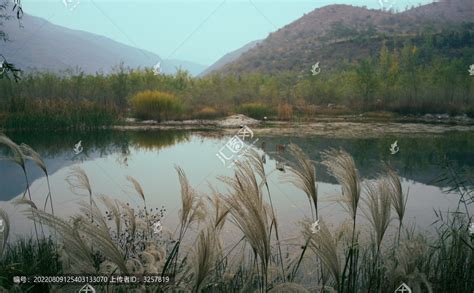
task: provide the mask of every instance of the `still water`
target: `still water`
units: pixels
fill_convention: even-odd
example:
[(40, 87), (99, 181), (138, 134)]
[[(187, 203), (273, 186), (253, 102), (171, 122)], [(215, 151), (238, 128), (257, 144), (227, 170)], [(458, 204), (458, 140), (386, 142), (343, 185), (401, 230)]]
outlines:
[[(94, 195), (105, 194), (135, 206), (143, 204), (125, 177), (131, 176), (138, 180), (144, 189), (148, 207), (165, 207), (167, 211), (163, 222), (170, 227), (175, 227), (180, 206), (180, 188), (175, 166), (183, 168), (193, 186), (203, 195), (208, 194), (212, 184), (225, 193), (226, 187), (217, 177), (224, 175), (232, 175), (233, 170), (223, 165), (215, 154), (231, 138), (212, 132), (174, 131), (102, 131), (82, 133), (9, 133), (9, 137), (17, 143), (25, 143), (33, 147), (44, 159), (48, 167), (54, 206), (57, 215), (67, 218), (77, 212), (78, 203), (88, 198), (72, 193), (65, 179), (75, 165), (84, 169), (89, 177)], [(341, 148), (353, 155), (361, 176), (365, 178), (374, 178), (382, 169), (382, 162), (386, 162), (398, 170), (403, 179), (403, 189), (410, 192), (407, 207), (407, 222), (421, 230), (430, 230), (430, 226), (436, 218), (433, 210), (450, 211), (457, 207), (459, 195), (447, 192), (451, 186), (447, 183), (437, 180), (443, 173), (444, 162), (448, 159), (457, 171), (463, 173), (464, 178), (472, 179), (474, 172), (474, 132), (454, 132), (437, 135), (411, 135), (345, 139), (310, 136), (305, 137), (271, 136), (258, 136), (257, 149), (264, 141), (267, 154), (266, 167), (267, 172), (274, 170), (279, 154), (275, 151), (278, 144), (296, 143), (316, 162), (318, 189), (320, 200), (320, 213), (325, 220), (339, 223), (347, 217), (343, 210), (333, 199), (340, 193), (340, 188), (335, 181), (320, 164), (320, 152), (332, 148)], [(270, 188), (280, 227), (290, 235), (297, 232), (297, 223), (306, 215), (310, 217), (311, 213), (305, 193), (282, 181), (286, 174), (276, 170), (269, 177)], [(26, 187), (21, 168), (8, 161), (0, 160), (0, 205), (10, 215), (12, 236), (16, 237), (33, 232), (31, 222), (24, 217), (22, 206), (13, 206), (12, 201), (22, 196)], [(42, 208), (48, 190), (46, 180), (41, 170), (33, 164), (29, 164), (27, 169), (31, 187), (32, 199)], [(396, 139), (401, 150), (395, 155), (390, 154), (389, 147)], [(74, 144), (82, 140), (83, 152), (77, 156), (74, 152)], [(289, 160), (288, 153), (281, 154)]]

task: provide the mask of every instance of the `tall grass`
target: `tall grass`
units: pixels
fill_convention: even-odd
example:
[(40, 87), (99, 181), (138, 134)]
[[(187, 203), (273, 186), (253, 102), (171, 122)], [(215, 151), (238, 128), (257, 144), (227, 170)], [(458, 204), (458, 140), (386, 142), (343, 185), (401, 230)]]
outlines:
[(237, 110), (238, 112), (246, 115), (253, 118), (258, 119), (262, 119), (267, 116), (271, 115), (273, 111), (272, 110), (269, 106), (262, 103), (254, 102), (250, 103), (245, 103), (238, 107)]
[(361, 182), (358, 171), (355, 165), (353, 158), (345, 151), (333, 149), (322, 153), (323, 161), (322, 163), (327, 167), (329, 172), (335, 177), (341, 186), (342, 192), (339, 201), (349, 214), (352, 221), (352, 232), (351, 241), (343, 273), (342, 286), (344, 285), (347, 268), (347, 291), (355, 291), (357, 274), (357, 261), (359, 252), (357, 242), (356, 227), (357, 211), (361, 194)]
[(63, 129), (67, 130), (76, 129), (82, 130), (87, 129), (96, 129), (105, 126), (109, 126), (117, 122), (120, 113), (114, 105), (102, 105), (98, 102), (84, 99), (79, 101), (64, 99), (50, 99), (48, 100), (31, 98), (23, 100), (20, 106), (11, 107), (7, 112), (0, 116), (0, 128), (16, 130), (52, 130)]
[(27, 289), (16, 286), (12, 286), (12, 281), (14, 276), (55, 275), (63, 274), (61, 259), (59, 258), (58, 247), (56, 241), (50, 238), (44, 238), (37, 242), (29, 238), (20, 238), (10, 244), (0, 259), (0, 290), (10, 287), (10, 292), (47, 292), (50, 286), (47, 284), (35, 284)]
[(271, 251), (271, 229), (273, 221), (268, 207), (263, 199), (262, 193), (251, 166), (249, 162), (245, 162), (238, 165), (234, 178), (222, 178), (232, 188), (231, 192), (225, 200), (232, 222), (241, 230), (256, 256), (258, 256), (260, 270), (261, 282), (260, 291), (265, 292), (268, 287), (268, 270), (270, 265)]
[[(400, 180), (394, 171), (385, 167), (376, 180), (365, 180), (360, 177), (352, 157), (344, 151), (329, 150), (323, 153), (323, 163), (341, 184), (342, 194), (337, 199), (347, 210), (350, 227), (330, 225), (318, 212), (315, 164), (295, 145), (290, 145), (290, 151), (295, 158), (288, 168), (287, 179), (302, 191), (302, 195), (308, 198), (313, 218), (301, 221), (302, 235), (288, 242), (275, 235), (278, 228), (276, 218), (277, 212), (271, 197), (266, 166), (257, 152), (249, 154), (248, 159), (237, 163), (233, 176), (220, 178), (227, 186), (226, 193), (212, 188), (212, 195), (200, 195), (190, 184), (184, 170), (176, 168), (181, 190), (182, 205), (178, 216), (179, 224), (174, 232), (167, 227), (157, 231), (153, 228), (162, 215), (146, 206), (147, 192), (135, 178), (127, 178), (142, 201), (136, 209), (125, 203), (105, 195), (94, 194), (90, 181), (85, 171), (76, 167), (67, 179), (75, 192), (89, 197), (80, 204), (78, 213), (65, 220), (44, 209), (35, 208), (35, 196), (19, 200), (31, 207), (26, 212), (30, 219), (55, 231), (54, 240), (42, 238), (37, 241), (25, 240), (8, 244), (8, 215), (0, 210), (0, 216), (7, 225), (3, 233), (3, 252), (0, 256), (0, 276), (0, 286), (7, 290), (27, 290), (13, 285), (10, 277), (16, 274), (60, 274), (64, 273), (127, 274), (152, 274), (172, 278), (171, 283), (148, 285), (146, 290), (161, 292), (178, 291), (205, 292), (313, 292), (393, 292), (403, 281), (415, 292), (467, 292), (472, 289), (472, 280), (474, 255), (472, 240), (468, 235), (466, 216), (460, 207), (454, 215), (445, 218), (444, 213), (436, 213), (439, 218), (433, 238), (408, 230), (408, 225), (401, 225), (405, 212), (406, 197), (401, 191)], [(96, 287), (112, 292), (142, 290), (141, 285), (120, 285), (109, 284)], [(404, 228), (397, 238), (387, 237), (392, 208), (399, 220), (398, 230)], [(236, 228), (235, 237), (222, 242), (221, 231), (230, 226)], [(361, 199), (362, 210), (369, 221), (368, 232), (362, 221), (356, 221)], [(54, 262), (38, 262), (35, 257), (50, 257)], [(289, 255), (295, 241), (301, 249)], [(33, 290), (49, 290), (49, 286), (33, 286)], [(313, 281), (309, 285), (304, 279), (309, 272)]]
[(140, 92), (131, 97), (130, 102), (132, 109), (134, 112), (136, 117), (142, 119), (153, 119), (159, 121), (178, 118), (182, 111), (183, 107), (182, 103), (179, 98), (172, 94), (156, 91), (143, 91), (145, 92)]

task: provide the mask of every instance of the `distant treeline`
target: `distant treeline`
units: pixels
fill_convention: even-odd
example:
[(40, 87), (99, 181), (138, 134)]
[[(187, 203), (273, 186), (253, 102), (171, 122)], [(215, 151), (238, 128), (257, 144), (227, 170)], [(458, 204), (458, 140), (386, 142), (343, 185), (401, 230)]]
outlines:
[[(131, 100), (136, 94), (148, 90), (168, 93), (177, 98), (179, 113), (165, 116), (181, 119), (198, 118), (214, 118), (239, 112), (258, 118), (266, 117), (278, 119), (310, 118), (323, 114), (337, 114), (373, 111), (386, 111), (405, 114), (446, 113), (453, 115), (466, 114), (474, 117), (474, 76), (470, 75), (468, 70), (474, 59), (474, 32), (468, 31), (464, 33), (453, 32), (434, 36), (419, 36), (411, 42), (397, 48), (383, 45), (378, 55), (345, 65), (339, 68), (313, 76), (309, 67), (306, 73), (286, 72), (275, 75), (256, 73), (223, 76), (213, 75), (194, 79), (186, 71), (180, 71), (174, 75), (155, 75), (150, 69), (132, 70), (119, 65), (111, 75), (98, 74), (92, 75), (72, 71), (59, 74), (41, 72), (26, 74), (18, 83), (6, 78), (0, 79), (0, 128), (85, 128), (109, 125), (124, 117), (134, 116)], [(439, 53), (446, 47), (446, 54)]]

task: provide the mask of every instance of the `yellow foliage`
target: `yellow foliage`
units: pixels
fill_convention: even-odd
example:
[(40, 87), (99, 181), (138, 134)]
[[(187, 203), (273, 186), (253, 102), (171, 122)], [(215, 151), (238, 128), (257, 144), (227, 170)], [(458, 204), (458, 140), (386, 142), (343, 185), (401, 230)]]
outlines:
[(286, 103), (284, 104), (280, 104), (278, 107), (278, 119), (281, 120), (290, 120), (293, 116), (293, 108), (291, 104)]
[(148, 90), (135, 94), (130, 100), (130, 104), (137, 118), (146, 119), (153, 119), (159, 121), (177, 118), (182, 111), (182, 103), (179, 98), (172, 94), (158, 91), (152, 91)]
[(220, 116), (221, 113), (216, 110), (215, 108), (211, 107), (204, 107), (197, 111), (195, 115), (197, 118), (206, 119), (215, 118), (219, 116)]

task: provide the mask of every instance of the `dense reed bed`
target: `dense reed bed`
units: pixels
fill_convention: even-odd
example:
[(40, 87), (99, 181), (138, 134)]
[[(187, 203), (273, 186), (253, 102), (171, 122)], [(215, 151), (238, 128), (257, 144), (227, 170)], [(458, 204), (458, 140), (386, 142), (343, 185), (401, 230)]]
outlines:
[[(110, 196), (96, 194), (86, 172), (78, 166), (72, 168), (67, 180), (73, 192), (88, 197), (81, 204), (76, 214), (65, 220), (54, 215), (53, 196), (50, 192), (45, 203), (38, 203), (28, 187), (23, 197), (17, 201), (36, 228), (34, 238), (9, 243), (9, 216), (0, 209), (0, 216), (6, 225), (0, 243), (0, 286), (6, 290), (37, 292), (77, 290), (78, 286), (21, 287), (12, 283), (13, 275), (74, 273), (79, 274), (151, 274), (169, 277), (171, 281), (157, 285), (96, 285), (105, 292), (392, 292), (403, 282), (409, 285), (414, 292), (470, 292), (474, 286), (474, 241), (468, 230), (468, 223), (473, 220), (468, 208), (473, 202), (472, 190), (465, 187), (464, 180), (450, 176), (456, 173), (447, 165), (444, 180), (456, 180), (459, 197), (459, 208), (452, 213), (436, 212), (438, 219), (434, 235), (421, 234), (405, 223), (405, 212), (408, 192), (403, 190), (396, 170), (382, 164), (377, 178), (361, 178), (351, 155), (344, 151), (331, 149), (322, 154), (322, 163), (341, 185), (341, 193), (337, 200), (347, 211), (347, 219), (339, 226), (326, 221), (318, 210), (317, 174), (315, 165), (296, 144), (288, 146), (292, 159), (286, 164), (282, 179), (300, 189), (302, 193), (294, 195), (307, 197), (311, 218), (301, 218), (299, 236), (289, 240), (282, 237), (267, 178), (274, 171), (269, 168), (259, 151), (251, 150), (245, 159), (236, 164), (234, 176), (219, 178), (227, 187), (225, 192), (211, 187), (212, 194), (202, 194), (191, 186), (183, 169), (175, 167), (181, 187), (181, 205), (178, 228), (164, 227), (161, 221), (166, 210), (147, 206), (149, 194), (140, 184), (139, 179), (128, 177), (128, 181), (141, 204), (137, 209)], [(26, 182), (29, 176), (24, 167), (25, 161), (32, 160), (47, 171), (39, 155), (29, 147), (19, 145), (2, 135), (0, 143), (9, 150), (10, 159), (23, 168)], [(240, 232), (230, 241), (223, 241), (222, 230), (227, 224)], [(390, 221), (396, 221), (397, 233), (387, 233)], [(46, 256), (54, 260), (50, 266), (38, 260)], [(51, 238), (47, 238), (43, 231), (51, 231)]]

